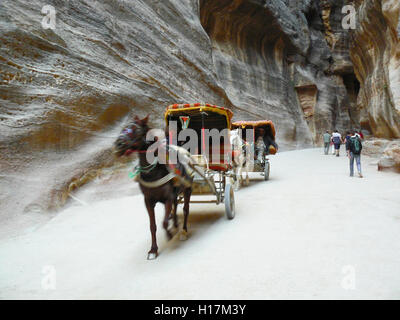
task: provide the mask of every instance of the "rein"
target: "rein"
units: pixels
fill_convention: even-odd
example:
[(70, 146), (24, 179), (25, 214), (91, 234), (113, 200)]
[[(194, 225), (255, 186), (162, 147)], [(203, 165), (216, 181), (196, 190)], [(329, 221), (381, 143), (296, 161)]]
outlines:
[(140, 176), (137, 176), (136, 181), (137, 179), (137, 182), (145, 187), (150, 188), (156, 188), (161, 186), (165, 184), (175, 178), (177, 176), (173, 173), (169, 173), (169, 174), (158, 180), (153, 182), (147, 182), (141, 179)]
[[(183, 186), (187, 187), (191, 187), (191, 182), (187, 181), (185, 178), (180, 176), (174, 172), (173, 173), (167, 165), (167, 169), (170, 173), (158, 180), (149, 182), (142, 179), (141, 174), (144, 173), (149, 173), (156, 168), (159, 162), (158, 156), (156, 157), (153, 163), (147, 166), (142, 167), (140, 164), (134, 167), (134, 171), (129, 173), (129, 178), (131, 178), (138, 182), (141, 185), (148, 188), (157, 188), (167, 183), (176, 178)], [(131, 153), (147, 153), (154, 150), (145, 149), (147, 150), (131, 150)]]
[(135, 168), (135, 173), (131, 172), (129, 175), (130, 178), (134, 178), (135, 182), (136, 181), (143, 186), (149, 188), (156, 188), (161, 186), (167, 183), (178, 176), (175, 173), (171, 172), (169, 174), (158, 180), (150, 182), (144, 181), (141, 177), (141, 173), (147, 173), (151, 172), (157, 165), (158, 163), (158, 159), (157, 157), (153, 164), (150, 165), (145, 167), (137, 166)]
[(144, 181), (141, 177), (141, 173), (148, 173), (152, 171), (156, 167), (159, 161), (157, 157), (153, 163), (153, 164), (143, 167), (139, 165), (135, 166), (135, 171), (129, 173), (129, 177), (133, 179), (143, 186), (149, 188), (157, 188), (163, 185), (176, 178), (180, 183), (182, 185), (186, 187), (191, 187), (191, 182), (182, 177), (174, 172), (173, 173), (167, 165), (167, 170), (170, 171), (167, 175), (160, 179), (152, 182)]
[(135, 172), (130, 172), (129, 175), (130, 178), (134, 178), (141, 173), (147, 173), (151, 172), (157, 165), (158, 163), (158, 159), (157, 157), (153, 163), (153, 164), (143, 167), (142, 167), (139, 165), (135, 166)]

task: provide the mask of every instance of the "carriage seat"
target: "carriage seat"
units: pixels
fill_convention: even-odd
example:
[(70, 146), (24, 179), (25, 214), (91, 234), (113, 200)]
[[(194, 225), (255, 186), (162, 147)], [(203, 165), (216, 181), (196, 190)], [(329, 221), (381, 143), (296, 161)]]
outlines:
[(240, 150), (232, 150), (232, 147), (229, 145), (220, 144), (219, 154), (217, 149), (214, 150), (210, 149), (207, 156), (207, 162), (204, 158), (204, 156), (199, 153), (195, 157), (198, 163), (206, 168), (208, 161), (208, 166), (210, 170), (227, 172), (232, 169), (232, 160), (236, 156), (240, 154)]

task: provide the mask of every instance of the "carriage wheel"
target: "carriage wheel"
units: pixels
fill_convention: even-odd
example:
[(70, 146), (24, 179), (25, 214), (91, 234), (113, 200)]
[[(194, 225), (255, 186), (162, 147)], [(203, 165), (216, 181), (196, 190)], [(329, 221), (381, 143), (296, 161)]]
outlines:
[(235, 210), (234, 191), (232, 185), (228, 183), (225, 188), (225, 195), (224, 199), (225, 205), (225, 211), (228, 219), (231, 220), (235, 217)]
[(269, 180), (270, 170), (270, 162), (268, 161), (265, 162), (264, 173), (264, 179), (265, 181)]

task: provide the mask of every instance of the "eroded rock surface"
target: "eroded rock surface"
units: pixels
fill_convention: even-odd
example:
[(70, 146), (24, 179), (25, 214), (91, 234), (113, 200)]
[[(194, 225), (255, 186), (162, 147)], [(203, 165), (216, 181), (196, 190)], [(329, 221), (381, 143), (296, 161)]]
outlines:
[[(71, 0), (67, 1), (55, 0), (3, 0), (0, 4), (0, 126), (1, 204), (7, 213), (22, 212), (34, 203), (45, 209), (61, 206), (74, 188), (97, 176), (98, 168), (115, 166), (110, 147), (126, 120), (134, 114), (144, 115), (150, 113), (153, 126), (163, 127), (162, 117), (165, 107), (172, 103), (207, 102), (231, 108), (235, 113), (235, 119), (272, 119), (276, 125), (278, 142), (283, 150), (313, 146), (320, 143), (320, 136), (327, 129), (344, 130), (359, 123), (356, 104), (359, 87), (349, 55), (349, 33), (341, 28), (343, 0), (292, 1), (288, 0), (162, 0)], [(52, 5), (56, 11), (56, 29), (44, 29), (42, 7)], [(367, 72), (358, 71), (358, 78), (367, 81), (359, 105), (368, 98), (368, 76), (374, 69), (370, 66)], [(386, 119), (390, 123), (396, 120), (393, 109)], [(363, 53), (354, 51), (353, 58)], [(389, 77), (396, 79), (396, 71)], [(394, 66), (397, 60), (389, 59)], [(368, 104), (362, 110), (369, 110)]]
[(221, 1), (201, 0), (201, 21), (212, 42), (214, 64), (218, 79), (233, 104), (241, 107), (244, 112), (240, 111), (236, 115), (245, 118), (268, 118), (279, 124), (278, 137), (283, 145), (300, 147), (312, 143), (320, 143), (322, 133), (327, 129), (337, 128), (342, 130), (352, 125), (352, 110), (355, 106), (356, 93), (347, 88), (344, 79), (347, 75), (355, 79), (348, 51), (349, 33), (342, 30), (341, 25), (343, 1), (259, 1), (229, 0)]
[(396, 140), (398, 141), (391, 141), (386, 147), (381, 158), (378, 163), (378, 170), (383, 171), (394, 171), (400, 173), (400, 140)]
[[(84, 180), (87, 169), (109, 165), (113, 158), (110, 149), (126, 118), (135, 114), (144, 115), (150, 113), (153, 127), (162, 127), (163, 112), (170, 103), (203, 101), (234, 108), (217, 82), (212, 63), (210, 40), (201, 25), (199, 17), (199, 4), (195, 1), (55, 1), (11, 1), (0, 2), (1, 45), (0, 54), (1, 75), (0, 98), (1, 198), (1, 204), (6, 211), (22, 212), (28, 203), (37, 202), (45, 209), (57, 207), (66, 201), (70, 184)], [(41, 22), (45, 15), (40, 12), (44, 5), (52, 5), (56, 10), (56, 30), (42, 28)]]
[(363, 141), (363, 147), (362, 154), (365, 155), (375, 158), (380, 158), (388, 145), (390, 141), (386, 139), (376, 138), (372, 138), (367, 140)]
[(392, 171), (400, 173), (400, 139), (391, 140), (379, 138), (371, 138), (363, 142), (363, 149), (362, 154), (372, 157), (377, 159), (377, 169), (380, 171)]
[(358, 107), (361, 111), (360, 120), (363, 127), (370, 130), (375, 136), (385, 138), (400, 138), (400, 38), (398, 32), (400, 13), (400, 2), (396, 0), (357, 0), (357, 28), (353, 36), (353, 44), (351, 48), (351, 55), (357, 77), (361, 83), (361, 87), (357, 103)]

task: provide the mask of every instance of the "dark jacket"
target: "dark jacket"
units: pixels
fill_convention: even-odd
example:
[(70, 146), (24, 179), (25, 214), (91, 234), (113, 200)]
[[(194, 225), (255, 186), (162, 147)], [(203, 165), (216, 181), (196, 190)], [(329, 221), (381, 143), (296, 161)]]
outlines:
[(274, 140), (274, 139), (270, 137), (270, 136), (266, 134), (267, 135), (264, 135), (263, 139), (266, 149), (267, 153), (269, 152), (269, 148), (271, 145), (275, 147), (276, 150), (278, 150), (278, 146)]
[(346, 145), (346, 151), (350, 151), (350, 140), (351, 136), (349, 135), (347, 135), (345, 139)]
[[(350, 152), (356, 155), (357, 155), (361, 154), (362, 149), (362, 145), (361, 138), (356, 133), (356, 135), (351, 137), (349, 140), (349, 148)], [(357, 139), (360, 145), (360, 150), (358, 151), (355, 150), (355, 146), (354, 143), (356, 139)], [(347, 141), (346, 143), (346, 149), (347, 147)]]

